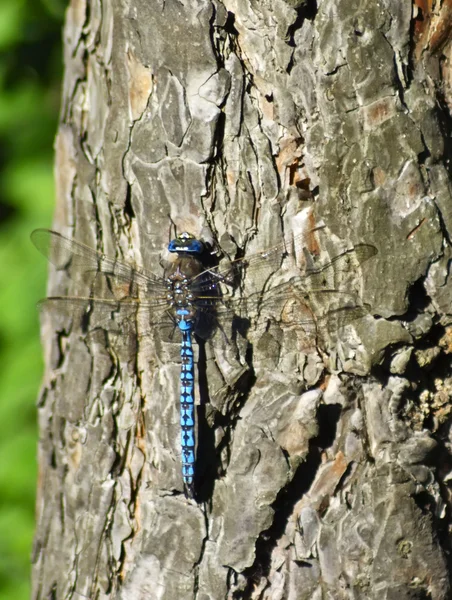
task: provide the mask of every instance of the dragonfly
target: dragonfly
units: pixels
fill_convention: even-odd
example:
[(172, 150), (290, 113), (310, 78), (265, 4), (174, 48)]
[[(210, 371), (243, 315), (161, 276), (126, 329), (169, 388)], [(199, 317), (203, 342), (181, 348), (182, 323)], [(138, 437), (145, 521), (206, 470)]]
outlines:
[[(194, 497), (196, 439), (195, 441), (195, 367), (193, 338), (208, 339), (218, 327), (224, 332), (235, 317), (248, 318), (253, 314), (285, 315), (286, 325), (297, 325), (311, 331), (323, 326), (336, 329), (367, 314), (368, 308), (360, 303), (354, 294), (335, 289), (333, 281), (339, 273), (345, 274), (376, 254), (376, 248), (368, 244), (359, 244), (322, 265), (317, 265), (306, 248), (307, 243), (321, 227), (317, 227), (294, 238), (291, 244), (283, 243), (246, 257), (231, 261), (226, 265), (205, 266), (212, 256), (209, 245), (185, 231), (169, 242), (168, 250), (173, 259), (161, 276), (106, 255), (52, 230), (38, 229), (31, 234), (32, 244), (59, 270), (67, 270), (76, 282), (80, 277), (90, 292), (84, 296), (55, 296), (42, 300), (38, 306), (42, 309), (59, 311), (72, 316), (81, 316), (84, 321), (94, 310), (108, 317), (120, 313), (124, 318), (124, 323), (137, 323), (132, 319), (144, 314), (147, 326), (152, 330), (157, 328), (179, 334), (180, 340), (180, 393), (181, 467), (185, 492), (188, 497)], [(340, 305), (316, 319), (313, 311), (287, 310), (288, 301), (307, 294), (312, 299), (340, 297)], [(271, 285), (272, 275), (301, 254), (306, 264), (301, 271), (298, 265), (286, 271), (286, 280)], [(245, 279), (252, 279), (258, 288), (246, 293), (239, 288)]]

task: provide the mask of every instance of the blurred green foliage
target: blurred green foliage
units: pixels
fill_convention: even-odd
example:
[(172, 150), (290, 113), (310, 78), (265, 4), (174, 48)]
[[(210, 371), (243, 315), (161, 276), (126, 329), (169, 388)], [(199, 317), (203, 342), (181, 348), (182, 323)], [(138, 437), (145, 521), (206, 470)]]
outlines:
[(36, 421), (36, 403), (42, 370), (38, 317), (35, 302), (45, 294), (46, 263), (30, 243), (29, 234), (34, 227), (50, 225), (54, 202), (53, 173), (53, 140), (56, 132), (60, 93), (62, 25), (66, 3), (61, 0), (0, 0), (0, 491), (0, 600), (27, 600), (30, 596), (30, 563), (35, 513), (37, 428)]

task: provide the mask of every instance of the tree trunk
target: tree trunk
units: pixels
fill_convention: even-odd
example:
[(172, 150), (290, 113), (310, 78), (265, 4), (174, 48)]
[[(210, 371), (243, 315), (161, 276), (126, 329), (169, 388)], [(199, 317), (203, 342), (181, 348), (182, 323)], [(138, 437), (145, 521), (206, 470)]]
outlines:
[[(269, 314), (226, 344), (222, 331), (198, 348), (198, 482), (195, 502), (183, 496), (178, 435), (179, 366), (177, 345), (160, 341), (157, 332), (138, 331), (136, 337), (79, 329), (57, 314), (43, 317), (43, 336), (47, 365), (40, 402), (38, 517), (34, 556), (34, 598), (145, 599), (235, 598), (272, 599), (449, 599), (450, 457), (450, 320), (449, 239), (452, 223), (449, 153), (451, 24), (448, 4), (391, 0), (231, 0), (73, 2), (67, 13), (64, 87), (61, 122), (56, 141), (58, 194), (55, 228), (70, 237), (162, 276), (161, 255), (173, 232), (187, 231), (212, 243), (223, 255), (238, 256), (288, 240), (299, 230), (318, 226), (305, 255), (321, 263), (345, 253), (350, 257), (348, 272), (334, 273), (335, 285), (344, 296), (355, 297), (366, 315), (310, 334), (287, 326), (281, 316)], [(50, 294), (76, 294), (84, 283), (61, 272), (51, 275)], [(352, 258), (361, 243), (377, 248), (379, 254), (362, 264)]]

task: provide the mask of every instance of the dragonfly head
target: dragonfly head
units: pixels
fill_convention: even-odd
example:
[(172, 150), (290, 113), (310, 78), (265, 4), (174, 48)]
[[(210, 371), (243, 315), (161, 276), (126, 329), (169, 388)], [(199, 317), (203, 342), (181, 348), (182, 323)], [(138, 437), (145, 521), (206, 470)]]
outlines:
[(205, 249), (203, 242), (199, 241), (192, 235), (184, 231), (169, 243), (168, 248), (169, 252), (181, 254), (187, 253), (192, 254), (202, 254)]

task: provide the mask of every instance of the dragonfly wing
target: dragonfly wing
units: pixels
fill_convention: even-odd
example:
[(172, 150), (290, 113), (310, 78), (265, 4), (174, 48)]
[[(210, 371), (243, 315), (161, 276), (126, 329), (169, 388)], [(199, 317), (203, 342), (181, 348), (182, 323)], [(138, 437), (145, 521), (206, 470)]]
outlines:
[(371, 307), (367, 305), (357, 305), (353, 306), (344, 306), (331, 310), (320, 320), (321, 324), (329, 333), (333, 333), (344, 327), (369, 315), (370, 309)]
[(142, 303), (134, 300), (122, 301), (77, 297), (49, 297), (39, 302), (38, 307), (41, 312), (52, 317), (57, 327), (72, 327), (86, 331), (91, 331), (97, 328), (101, 328), (119, 333), (125, 336), (137, 332), (141, 334), (149, 333), (152, 328), (158, 325), (162, 327), (171, 320), (166, 303), (146, 302)]
[(304, 277), (310, 277), (319, 281), (323, 287), (335, 287), (324, 283), (333, 281), (335, 274), (353, 271), (364, 262), (377, 254), (377, 250), (374, 246), (367, 244), (358, 244), (352, 249), (340, 254), (325, 264), (316, 266), (312, 257), (318, 252), (318, 246), (315, 235), (324, 226), (318, 226), (297, 236), (289, 243), (285, 242), (249, 256), (232, 261), (225, 267), (214, 267), (203, 272), (198, 277), (203, 280), (199, 286), (200, 290), (206, 292), (212, 282), (218, 282), (233, 286), (246, 277), (254, 283), (257, 288), (263, 288), (268, 280), (282, 266), (284, 259), (289, 264), (302, 272)]
[(363, 306), (357, 294), (331, 289), (310, 290), (306, 288), (304, 277), (295, 279), (279, 285), (263, 293), (256, 293), (244, 298), (224, 298), (213, 311), (217, 322), (224, 328), (236, 318), (261, 321), (266, 320), (276, 320), (286, 327), (291, 328), (299, 328), (307, 332), (314, 332), (321, 328), (330, 331), (336, 330), (368, 314), (370, 306)]
[[(257, 291), (240, 294), (241, 289), (228, 293), (228, 286), (224, 286), (224, 295), (218, 292), (222, 283), (230, 284), (231, 280), (226, 271), (212, 269), (204, 272), (198, 278), (198, 295), (206, 304), (210, 301), (214, 305), (217, 322), (226, 324), (235, 317), (249, 319), (257, 316), (261, 318), (265, 315), (289, 324), (301, 326), (305, 329), (316, 329), (324, 321), (326, 313), (331, 313), (329, 328), (339, 328), (348, 320), (357, 319), (367, 314), (367, 310), (362, 311), (361, 302), (357, 294), (341, 291), (350, 288), (350, 279), (362, 263), (376, 255), (377, 251), (374, 246), (367, 244), (357, 244), (354, 248), (335, 257), (327, 263), (317, 266), (307, 260), (304, 273), (295, 265), (292, 269), (280, 271), (275, 277), (286, 278), (282, 283), (272, 285), (276, 278), (268, 279), (281, 265), (284, 254), (289, 255), (289, 251), (285, 245), (281, 245), (243, 260), (235, 262), (235, 266), (243, 270), (243, 275), (257, 275)], [(296, 253), (303, 248), (319, 227), (294, 239), (293, 244)]]
[(332, 289), (342, 284), (353, 275), (362, 264), (377, 254), (377, 250), (374, 246), (367, 244), (357, 244), (354, 248), (343, 253), (335, 257), (330, 261), (323, 265), (316, 267), (312, 266), (306, 269), (305, 279), (308, 285), (312, 288), (327, 288)]
[[(325, 227), (322, 225), (313, 228), (293, 238), (291, 242), (283, 242), (252, 254), (229, 262), (226, 266), (220, 266), (209, 269), (204, 273), (209, 272), (212, 280), (232, 285), (245, 276), (264, 282), (271, 275), (281, 267), (284, 258), (288, 256), (294, 256), (299, 254), (304, 247), (313, 250), (317, 245), (315, 238), (315, 233)], [(201, 278), (205, 274), (200, 274)]]
[(114, 296), (129, 296), (136, 297), (139, 290), (147, 294), (155, 294), (162, 297), (166, 295), (166, 285), (164, 279), (150, 273), (142, 271), (116, 259), (110, 258), (99, 252), (79, 242), (70, 239), (54, 231), (43, 229), (37, 229), (31, 233), (32, 242), (41, 253), (59, 270), (73, 268), (75, 273), (80, 273), (92, 281), (100, 274), (108, 278), (110, 288), (116, 280), (117, 294), (113, 293)]

